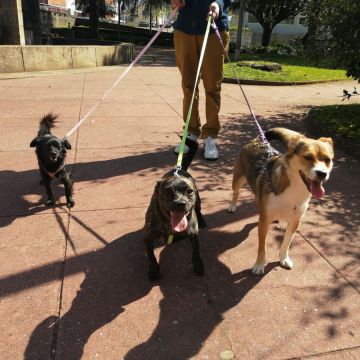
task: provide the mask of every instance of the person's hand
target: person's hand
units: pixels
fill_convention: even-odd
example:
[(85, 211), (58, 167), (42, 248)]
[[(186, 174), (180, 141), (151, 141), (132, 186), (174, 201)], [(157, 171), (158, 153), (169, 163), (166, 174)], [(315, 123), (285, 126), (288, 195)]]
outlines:
[(174, 8), (181, 9), (183, 6), (184, 8), (185, 2), (184, 0), (171, 0), (171, 6), (174, 10)]
[(220, 12), (220, 9), (218, 3), (214, 2), (212, 2), (209, 7), (209, 11), (208, 16), (212, 16), (215, 21), (219, 16)]

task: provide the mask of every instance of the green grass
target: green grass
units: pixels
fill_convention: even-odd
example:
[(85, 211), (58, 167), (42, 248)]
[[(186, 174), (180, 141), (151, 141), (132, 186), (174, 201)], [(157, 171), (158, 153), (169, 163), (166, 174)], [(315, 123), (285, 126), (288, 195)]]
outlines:
[(240, 67), (236, 65), (236, 62), (229, 63), (225, 63), (224, 68), (224, 76), (228, 78), (235, 78), (234, 71), (239, 79), (254, 80), (284, 82), (314, 81), (327, 80), (346, 80), (350, 79), (346, 75), (346, 71), (342, 69), (333, 69), (331, 63), (324, 61), (316, 66), (307, 59), (298, 56), (276, 55), (242, 55), (240, 61), (263, 62), (275, 62), (282, 65), (282, 72), (270, 72), (249, 68), (251, 67)]
[(348, 140), (349, 144), (360, 144), (360, 104), (345, 104), (343, 105), (322, 106), (310, 110), (309, 116), (314, 123), (320, 128), (324, 129), (324, 133), (338, 135), (347, 142)]

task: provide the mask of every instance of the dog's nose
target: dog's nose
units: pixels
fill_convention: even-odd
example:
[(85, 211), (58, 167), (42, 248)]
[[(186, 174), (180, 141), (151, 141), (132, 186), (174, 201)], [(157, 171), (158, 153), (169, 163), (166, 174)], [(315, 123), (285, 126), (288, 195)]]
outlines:
[(180, 209), (180, 208), (184, 208), (186, 204), (186, 201), (185, 200), (177, 199), (179, 200), (175, 200), (173, 203), (174, 207)]
[(326, 172), (320, 171), (319, 170), (315, 172), (316, 174), (319, 179), (324, 180), (326, 178), (327, 174)]

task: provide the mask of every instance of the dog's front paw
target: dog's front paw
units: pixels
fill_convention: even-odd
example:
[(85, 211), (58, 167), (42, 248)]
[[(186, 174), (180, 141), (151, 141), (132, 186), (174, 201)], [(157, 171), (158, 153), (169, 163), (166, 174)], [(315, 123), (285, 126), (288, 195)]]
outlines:
[(292, 269), (293, 267), (293, 263), (291, 259), (289, 258), (291, 257), (285, 257), (284, 259), (280, 259), (280, 263), (282, 267), (289, 269)]
[(202, 276), (204, 273), (204, 265), (202, 260), (200, 259), (202, 258), (197, 258), (199, 259), (193, 260), (193, 270), (196, 275)]
[(48, 199), (45, 203), (46, 206), (51, 206), (55, 204), (55, 200), (53, 199)]
[(264, 274), (264, 272), (265, 264), (263, 263), (255, 263), (255, 264), (252, 269), (252, 273), (255, 275), (260, 275)]
[(236, 210), (236, 204), (231, 203), (228, 208), (228, 212), (230, 213), (234, 213)]
[(70, 199), (67, 199), (67, 203), (66, 205), (69, 209), (73, 207), (74, 207), (75, 203), (75, 202), (72, 198), (68, 198)]
[(150, 266), (149, 264), (149, 269), (148, 276), (150, 281), (154, 282), (160, 279), (161, 277), (160, 268), (158, 264), (151, 264)]

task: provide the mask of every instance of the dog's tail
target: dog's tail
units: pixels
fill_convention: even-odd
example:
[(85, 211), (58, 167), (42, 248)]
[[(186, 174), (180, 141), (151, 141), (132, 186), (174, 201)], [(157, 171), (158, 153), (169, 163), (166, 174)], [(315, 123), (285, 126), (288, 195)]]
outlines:
[(40, 137), (51, 133), (51, 128), (53, 128), (55, 126), (56, 120), (58, 116), (51, 113), (46, 114), (48, 115), (44, 115), (40, 122), (40, 125), (38, 133), (38, 137)]
[(296, 144), (300, 139), (305, 137), (303, 135), (295, 131), (284, 128), (277, 127), (279, 128), (273, 128), (265, 132), (266, 139), (269, 141), (274, 140), (278, 140), (289, 148), (291, 148), (293, 144)]
[(187, 171), (195, 156), (198, 148), (198, 142), (196, 141), (194, 141), (188, 138), (186, 138), (185, 144), (189, 147), (189, 151), (185, 154), (182, 160), (182, 169), (186, 171)]

